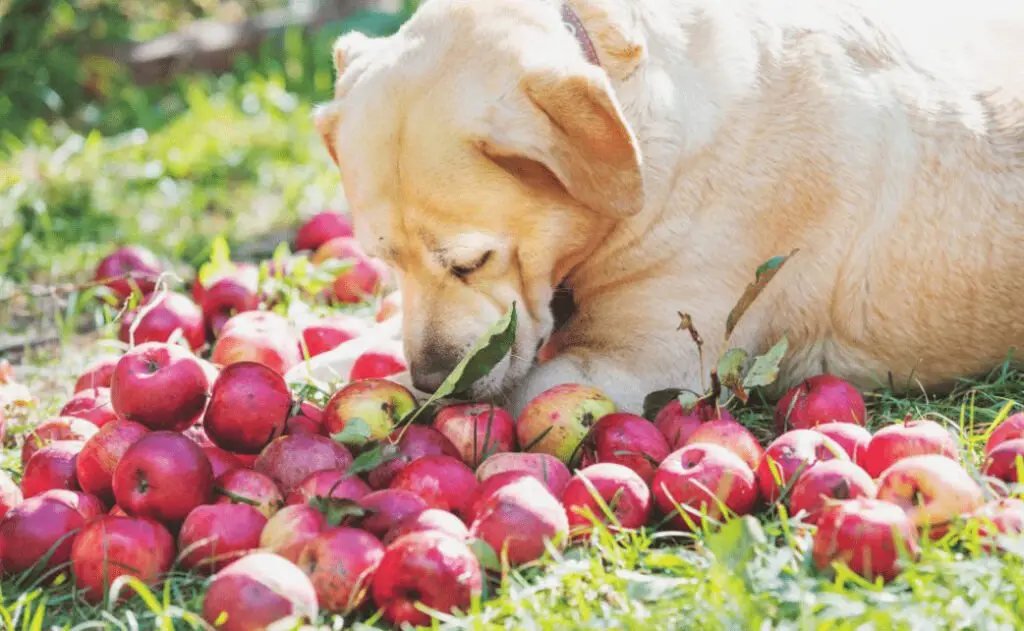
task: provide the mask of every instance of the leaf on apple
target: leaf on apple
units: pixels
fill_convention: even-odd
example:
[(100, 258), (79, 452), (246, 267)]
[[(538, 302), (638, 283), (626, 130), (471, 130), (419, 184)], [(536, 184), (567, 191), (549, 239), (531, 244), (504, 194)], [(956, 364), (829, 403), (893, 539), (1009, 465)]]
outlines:
[(356, 501), (346, 498), (340, 498), (317, 496), (309, 500), (309, 505), (323, 514), (328, 524), (333, 527), (339, 526), (351, 519), (357, 519), (366, 515), (366, 511)]
[(493, 547), (483, 540), (478, 538), (472, 538), (467, 544), (479, 562), (482, 569), (492, 572), (501, 572), (501, 565), (498, 556)]
[(508, 312), (493, 325), (489, 329), (474, 345), (456, 366), (427, 401), (405, 419), (402, 424), (410, 423), (418, 417), (422, 411), (441, 399), (463, 393), (475, 382), (489, 373), (509, 352), (514, 342), (517, 325), (516, 303), (513, 303)]
[(353, 476), (368, 472), (378, 467), (383, 464), (395, 459), (400, 455), (396, 445), (389, 443), (384, 444), (378, 444), (356, 457), (346, 471), (346, 476)]
[(758, 267), (755, 273), (755, 281), (747, 286), (737, 303), (729, 314), (726, 321), (725, 338), (728, 339), (741, 318), (761, 293), (770, 281), (790, 258), (800, 250), (795, 249), (787, 255), (773, 257)]
[(340, 432), (331, 435), (332, 440), (347, 446), (359, 447), (363, 446), (369, 442), (371, 435), (371, 430), (369, 425), (364, 419), (357, 417), (348, 420)]
[(679, 388), (669, 388), (651, 392), (645, 396), (643, 403), (642, 414), (644, 418), (653, 422), (660, 411), (673, 400), (680, 396), (684, 391)]
[(693, 411), (701, 400), (708, 398), (707, 394), (700, 396), (690, 391), (683, 391), (678, 395), (677, 399), (680, 403), (682, 410), (687, 414)]
[(764, 354), (756, 357), (754, 361), (743, 380), (743, 388), (750, 389), (770, 385), (777, 379), (782, 361), (788, 348), (788, 338), (784, 335), (775, 345)]

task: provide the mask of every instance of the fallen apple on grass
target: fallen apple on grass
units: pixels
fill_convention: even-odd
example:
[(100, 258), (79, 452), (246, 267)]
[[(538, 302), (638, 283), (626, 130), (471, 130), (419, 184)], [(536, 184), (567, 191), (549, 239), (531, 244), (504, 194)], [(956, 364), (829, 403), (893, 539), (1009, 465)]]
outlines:
[(286, 505), (305, 504), (324, 498), (352, 500), (357, 502), (373, 490), (364, 481), (357, 477), (347, 475), (344, 471), (330, 470), (323, 470), (311, 474), (292, 490), (286, 497)]
[(365, 332), (366, 328), (357, 317), (340, 314), (325, 318), (319, 319), (305, 326), (300, 333), (306, 354), (311, 358), (338, 347), (343, 343), (356, 338)]
[(820, 462), (836, 459), (849, 460), (848, 455), (837, 443), (823, 434), (810, 430), (798, 429), (789, 431), (778, 438), (769, 445), (756, 471), (759, 486), (762, 496), (769, 502), (774, 502), (780, 499), (784, 491), (790, 490), (798, 477)]
[(298, 335), (287, 320), (273, 312), (249, 311), (237, 315), (226, 321), (221, 329), (210, 358), (212, 363), (224, 367), (243, 362), (253, 362), (262, 364), (282, 376), (302, 361)]
[(234, 469), (247, 468), (246, 464), (237, 456), (214, 445), (200, 446), (209, 459), (214, 479), (218, 478), (225, 473)]
[(258, 454), (272, 441), (283, 433), (286, 421), (292, 409), (292, 398), (286, 382), (281, 375), (265, 365), (253, 362), (241, 362), (229, 365), (222, 370), (212, 388), (203, 420), (204, 430), (214, 444), (233, 453)]
[[(0, 520), (13, 508), (23, 503), (24, 497), (20, 488), (14, 481), (8, 473), (0, 470)], [(0, 552), (0, 559), (2, 559), (2, 552)]]
[(74, 491), (51, 490), (25, 500), (9, 510), (0, 522), (0, 546), (3, 556), (0, 566), (6, 574), (21, 574), (39, 564), (39, 570), (45, 572), (61, 567), (69, 561), (73, 543), (78, 532), (87, 520), (95, 516), (90, 513), (85, 516), (78, 508), (80, 500)]
[(107, 424), (85, 442), (77, 457), (75, 468), (77, 480), (83, 491), (96, 496), (109, 505), (114, 503), (112, 479), (117, 465), (127, 451), (129, 447), (149, 432), (148, 428), (132, 421), (120, 420)]
[(670, 451), (675, 451), (683, 447), (687, 442), (690, 436), (704, 423), (719, 419), (733, 421), (735, 420), (729, 411), (705, 399), (699, 400), (691, 410), (686, 410), (678, 399), (673, 399), (659, 411), (655, 418), (654, 424), (668, 442)]
[(150, 342), (139, 345), (129, 350), (118, 362), (112, 378), (110, 398), (114, 410), (119, 418), (137, 422), (153, 430), (169, 430), (179, 432), (194, 424), (206, 407), (210, 386), (206, 372), (194, 354), (178, 346)]
[(32, 497), (53, 489), (78, 490), (79, 486), (75, 470), (76, 460), (85, 442), (63, 440), (53, 442), (36, 451), (25, 466), (21, 483), (22, 491), (25, 497)]
[(487, 459), (477, 468), (476, 474), (480, 483), (486, 483), (490, 477), (512, 472), (522, 472), (530, 475), (543, 482), (557, 499), (561, 499), (565, 488), (572, 476), (568, 468), (561, 460), (549, 454), (535, 453), (509, 452), (495, 454)]
[(336, 237), (321, 245), (314, 254), (311, 260), (315, 263), (321, 263), (329, 259), (343, 259), (351, 262), (350, 266), (339, 273), (333, 285), (334, 296), (339, 302), (347, 304), (358, 304), (370, 298), (380, 290), (387, 277), (387, 268), (378, 260), (367, 256), (357, 241), (352, 237)]
[(383, 379), (403, 372), (408, 369), (403, 357), (392, 350), (381, 348), (372, 348), (360, 354), (355, 360), (352, 365), (349, 376), (349, 381), (355, 381), (367, 379)]
[(406, 517), (394, 524), (383, 537), (383, 541), (386, 545), (400, 537), (416, 532), (433, 531), (444, 533), (461, 541), (468, 541), (470, 537), (469, 529), (461, 519), (449, 511), (433, 508), (428, 508)]
[(816, 524), (822, 510), (833, 501), (854, 499), (862, 497), (874, 498), (877, 490), (873, 480), (862, 468), (850, 461), (833, 459), (818, 463), (799, 476), (792, 488), (789, 498), (789, 508), (792, 515), (804, 514), (804, 522), (812, 524)]
[(1006, 441), (1024, 438), (1024, 413), (1017, 413), (1006, 418), (990, 432), (985, 447), (985, 454), (989, 453), (998, 446)]
[(122, 301), (137, 290), (144, 296), (152, 292), (160, 275), (164, 270), (160, 260), (149, 250), (135, 244), (120, 247), (102, 259), (97, 267), (94, 277), (96, 281), (104, 284), (116, 297)]
[(601, 417), (616, 411), (615, 404), (604, 394), (594, 387), (578, 384), (563, 384), (551, 388), (532, 399), (522, 411), (516, 423), (518, 443), (523, 451), (551, 454), (567, 465), (571, 465), (579, 461), (581, 445), (591, 429)]
[(411, 492), (398, 489), (382, 489), (370, 493), (359, 499), (359, 505), (365, 512), (364, 516), (358, 520), (357, 525), (381, 540), (399, 523), (405, 519), (422, 513), (429, 508), (425, 500)]
[(981, 487), (959, 463), (943, 455), (933, 454), (911, 456), (901, 459), (886, 470), (878, 480), (877, 498), (894, 503), (903, 509), (915, 525), (922, 529), (928, 529), (933, 536), (941, 536), (949, 524), (962, 514), (972, 512), (981, 506), (985, 501)]
[(236, 503), (253, 506), (267, 518), (271, 517), (286, 504), (283, 495), (270, 477), (260, 473), (246, 468), (237, 468), (226, 472), (215, 478), (214, 486), (215, 504)]
[(193, 298), (201, 306), (205, 323), (214, 337), (220, 337), (222, 329), (231, 318), (239, 314), (256, 310), (259, 306), (259, 269), (253, 264), (238, 264), (223, 272), (217, 278), (209, 280), (207, 287), (198, 282), (193, 286)]
[(702, 528), (706, 521), (719, 522), (734, 515), (743, 515), (752, 512), (758, 498), (758, 486), (754, 473), (742, 459), (730, 450), (716, 444), (694, 443), (672, 453), (663, 461), (656, 472), (652, 485), (654, 499), (662, 513), (671, 517), (670, 522), (675, 528), (686, 531)]
[[(466, 511), (465, 519), (467, 523), (472, 523), (478, 514), (480, 509), (483, 504), (492, 493), (506, 484), (524, 477), (533, 477), (528, 473), (521, 471), (504, 471), (490, 476), (480, 482), (474, 491)], [(555, 498), (561, 500), (561, 496)]]
[(389, 488), (410, 491), (425, 500), (430, 507), (449, 511), (460, 517), (464, 517), (475, 489), (478, 483), (473, 471), (459, 459), (449, 456), (426, 456), (413, 461), (398, 473), (392, 481)]
[(778, 401), (774, 411), (777, 432), (783, 433), (791, 429), (810, 429), (821, 424), (833, 422), (841, 422), (864, 425), (867, 417), (865, 402), (859, 391), (850, 383), (837, 376), (829, 374), (822, 374), (806, 379), (790, 390)]
[(887, 426), (880, 429), (873, 435), (864, 456), (864, 469), (874, 478), (878, 478), (887, 469), (900, 460), (911, 456), (929, 454), (939, 454), (956, 461), (960, 460), (956, 442), (952, 434), (935, 421), (920, 419)]
[(76, 392), (59, 411), (59, 417), (75, 417), (89, 422), (97, 427), (101, 427), (107, 423), (117, 420), (118, 416), (111, 403), (111, 389), (104, 387), (97, 387)]
[(332, 239), (342, 237), (353, 237), (353, 230), (351, 220), (345, 215), (335, 211), (325, 210), (315, 214), (302, 223), (295, 236), (295, 247), (297, 251), (315, 251), (322, 245)]
[(323, 410), (312, 402), (304, 401), (295, 406), (293, 405), (290, 416), (286, 419), (284, 433), (289, 434), (303, 433), (316, 435), (323, 433)]
[(633, 471), (648, 485), (652, 481), (657, 467), (670, 453), (668, 442), (661, 433), (653, 424), (642, 417), (627, 413), (612, 413), (601, 418), (593, 427), (584, 443), (581, 465), (587, 467), (595, 463), (613, 463), (622, 465)]
[(194, 508), (211, 500), (213, 483), (212, 468), (205, 454), (199, 446), (179, 433), (164, 431), (149, 432), (129, 447), (115, 469), (112, 481), (113, 492), (117, 503), (130, 515), (150, 517), (173, 528), (180, 524)]
[(374, 573), (384, 555), (384, 545), (374, 536), (363, 530), (345, 527), (327, 529), (306, 545), (296, 564), (310, 577), (317, 594), (319, 606), (327, 611), (345, 614), (359, 607), (366, 601)]
[(1000, 442), (988, 451), (982, 466), (982, 472), (984, 476), (992, 477), (1007, 483), (1016, 484), (1021, 481), (1020, 473), (1024, 471), (1024, 437)]
[(277, 622), (283, 629), (291, 629), (301, 622), (316, 620), (319, 614), (316, 592), (307, 575), (293, 563), (274, 553), (258, 551), (249, 554), (230, 564), (214, 576), (203, 598), (202, 613), (204, 620), (220, 631), (251, 631), (255, 629), (266, 629)]
[[(70, 557), (76, 585), (88, 602), (98, 604), (106, 600), (112, 585), (120, 576), (132, 576), (149, 585), (153, 585), (171, 569), (175, 554), (174, 539), (165, 527), (157, 521), (145, 517), (104, 516), (86, 524), (74, 540)], [(130, 588), (124, 588), (119, 595), (122, 599), (133, 593)]]
[(384, 444), (383, 451), (389, 458), (370, 471), (366, 476), (370, 486), (376, 489), (387, 488), (398, 474), (411, 462), (427, 456), (449, 456), (460, 459), (460, 452), (443, 434), (429, 427), (420, 425), (409, 425), (393, 431)]
[(482, 593), (483, 579), (480, 564), (466, 543), (437, 531), (425, 531), (404, 535), (388, 545), (374, 575), (371, 592), (373, 600), (382, 611), (384, 619), (395, 626), (404, 623), (415, 625), (429, 625), (432, 617), (416, 608), (417, 601), (440, 613), (451, 613), (457, 610), (468, 611), (474, 597)]
[(686, 445), (699, 444), (716, 444), (730, 450), (742, 459), (752, 470), (756, 471), (764, 457), (765, 451), (751, 431), (733, 419), (722, 418), (705, 422), (691, 434), (687, 440)]
[(862, 426), (851, 423), (841, 422), (831, 422), (818, 425), (812, 429), (834, 440), (846, 453), (852, 461), (862, 468), (865, 468), (865, 460), (868, 446), (872, 437), (870, 432)]
[(105, 388), (109, 388), (112, 375), (120, 355), (110, 354), (99, 357), (88, 364), (76, 381), (74, 388), (74, 393), (101, 387)]
[(350, 383), (333, 394), (324, 409), (324, 429), (330, 436), (342, 435), (336, 439), (343, 443), (359, 447), (369, 441), (378, 441), (387, 437), (395, 429), (396, 424), (415, 409), (416, 401), (411, 392), (400, 384), (384, 379), (365, 379)]
[(76, 441), (87, 441), (100, 430), (97, 426), (83, 419), (72, 417), (64, 416), (48, 420), (38, 425), (25, 436), (21, 452), (21, 461), (23, 468), (38, 450), (55, 441), (67, 440)]
[[(969, 514), (969, 518), (977, 522), (977, 531), (980, 538), (987, 540), (1002, 535), (1014, 536), (1024, 533), (1024, 500), (1016, 498), (1001, 498), (987, 502)], [(991, 552), (991, 544), (986, 541), (981, 548)]]
[(286, 497), (297, 486), (312, 473), (324, 470), (345, 470), (354, 462), (351, 453), (343, 446), (324, 436), (305, 434), (294, 434), (280, 437), (270, 443), (256, 459), (252, 469), (268, 476)]
[(610, 529), (638, 529), (649, 521), (653, 506), (651, 492), (646, 482), (633, 470), (623, 465), (611, 462), (605, 462), (592, 465), (578, 471), (566, 487), (562, 500), (567, 515), (570, 532), (574, 537), (583, 537), (590, 533), (595, 522), (608, 525)]
[(210, 504), (197, 506), (189, 513), (182, 524), (178, 536), (178, 545), (183, 569), (205, 573), (213, 573), (259, 547), (261, 534), (267, 522), (266, 516), (252, 506), (245, 504)]
[(492, 492), (483, 500), (470, 527), (470, 535), (484, 541), (493, 549), (500, 559), (507, 558), (509, 564), (516, 566), (539, 559), (545, 552), (548, 545), (560, 551), (568, 543), (569, 523), (565, 508), (550, 492), (544, 484), (533, 477), (527, 476), (511, 481)]
[(512, 416), (502, 408), (487, 404), (454, 404), (441, 409), (435, 416), (432, 424), (433, 428), (446, 437), (455, 447), (464, 463), (474, 469), (484, 460), (494, 454), (515, 451), (515, 422)]
[(880, 499), (860, 498), (842, 502), (838, 502), (827, 507), (818, 520), (818, 526), (813, 541), (813, 559), (817, 568), (822, 571), (829, 569), (834, 562), (841, 562), (855, 573), (870, 580), (879, 577), (888, 582), (898, 575), (901, 569), (900, 559), (914, 561), (920, 552), (917, 542), (917, 530), (912, 519), (897, 505)]
[(126, 312), (122, 320), (118, 336), (119, 340), (127, 344), (139, 345), (147, 342), (168, 343), (177, 332), (192, 351), (197, 351), (206, 344), (206, 333), (202, 310), (187, 296), (174, 292), (159, 292), (147, 296), (136, 309)]
[(268, 520), (261, 533), (259, 547), (279, 555), (292, 562), (297, 562), (300, 554), (307, 544), (328, 527), (324, 514), (320, 511), (307, 504), (296, 504), (283, 507)]

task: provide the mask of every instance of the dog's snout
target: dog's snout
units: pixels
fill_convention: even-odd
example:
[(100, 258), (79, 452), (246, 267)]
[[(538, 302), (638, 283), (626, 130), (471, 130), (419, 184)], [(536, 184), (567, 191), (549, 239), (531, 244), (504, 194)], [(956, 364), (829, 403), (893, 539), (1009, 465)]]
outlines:
[(425, 351), (422, 357), (411, 361), (410, 370), (413, 386), (422, 392), (433, 393), (437, 390), (461, 359), (460, 355), (451, 349), (443, 349), (433, 348)]

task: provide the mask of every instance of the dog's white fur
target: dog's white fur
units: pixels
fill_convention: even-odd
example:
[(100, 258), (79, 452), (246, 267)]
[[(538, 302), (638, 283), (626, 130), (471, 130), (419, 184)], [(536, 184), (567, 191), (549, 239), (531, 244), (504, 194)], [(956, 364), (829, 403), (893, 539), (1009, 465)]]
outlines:
[[(338, 77), (335, 99), (317, 113), (317, 124), (340, 170), (359, 238), (366, 248), (397, 267), (403, 293), (405, 349), (415, 371), (428, 372), (435, 350), (459, 356), (512, 302), (519, 306), (520, 326), (514, 351), (476, 391), (481, 395), (510, 390), (512, 411), (557, 382), (588, 382), (604, 390), (625, 410), (638, 411), (646, 392), (669, 386), (698, 389), (707, 372), (687, 336), (676, 331), (679, 311), (691, 313), (712, 358), (725, 347), (724, 320), (761, 262), (800, 249), (768, 286), (727, 343), (757, 353), (787, 334), (791, 345), (779, 386), (827, 370), (860, 385), (935, 388), (991, 370), (1024, 342), (1024, 100), (1024, 5), (1003, 0), (899, 0), (571, 0), (600, 55), (601, 69), (590, 65), (561, 23), (557, 0), (431, 0), (392, 38), (341, 37), (335, 49)], [(547, 303), (560, 280), (573, 286), (579, 312), (556, 337), (559, 354), (539, 367), (533, 362), (537, 345), (553, 333)], [(491, 251), (484, 266), (460, 280), (451, 268), (470, 269)], [(346, 361), (342, 350), (321, 357), (324, 365)]]

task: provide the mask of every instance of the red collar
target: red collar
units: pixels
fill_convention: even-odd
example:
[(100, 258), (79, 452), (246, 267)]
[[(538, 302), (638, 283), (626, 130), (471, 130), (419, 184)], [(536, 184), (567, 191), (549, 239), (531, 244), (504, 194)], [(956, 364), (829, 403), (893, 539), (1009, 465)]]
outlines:
[(576, 12), (569, 6), (567, 2), (562, 3), (562, 15), (563, 21), (566, 27), (574, 36), (578, 41), (585, 55), (589, 62), (599, 67), (601, 66), (597, 52), (582, 22)]

